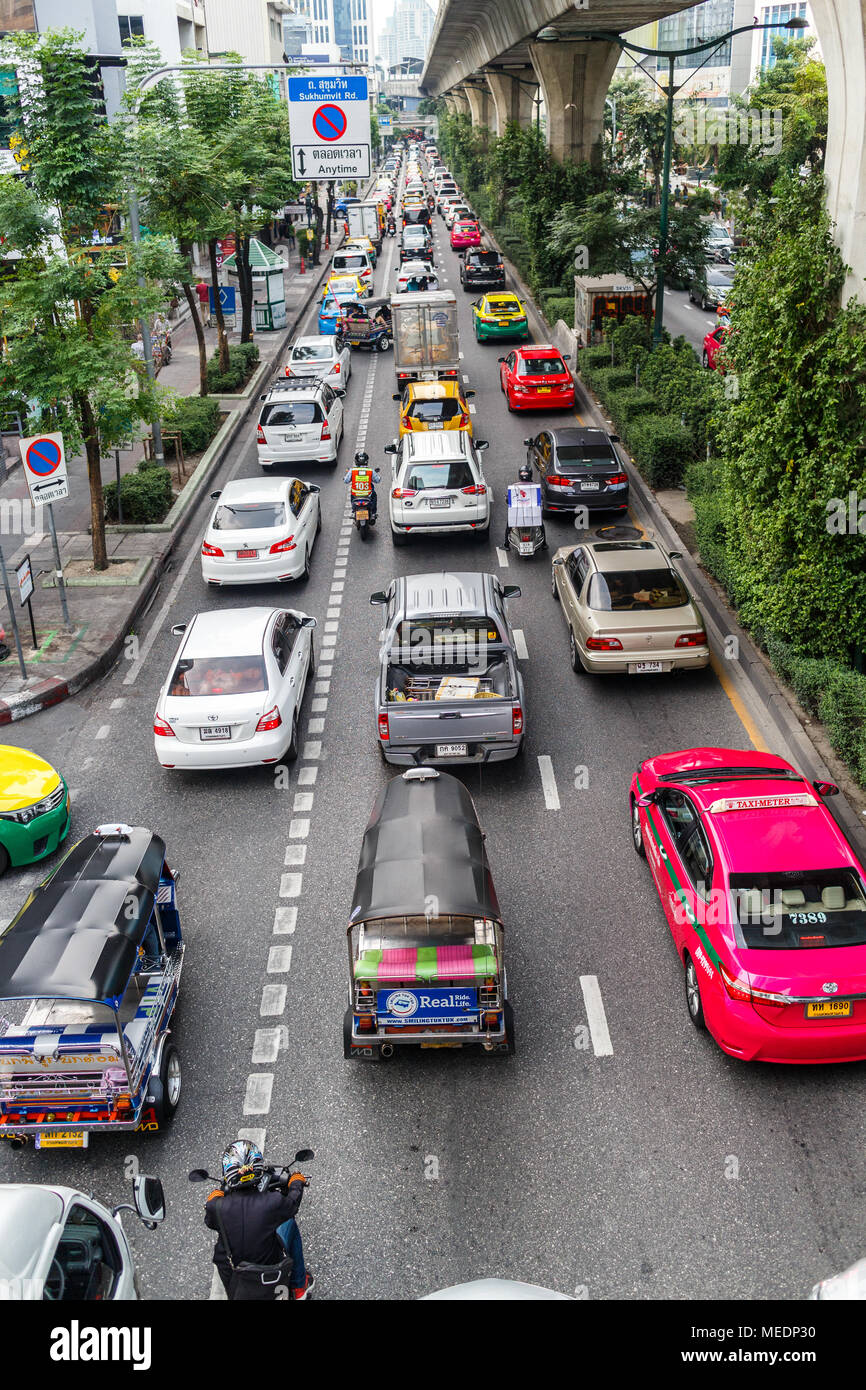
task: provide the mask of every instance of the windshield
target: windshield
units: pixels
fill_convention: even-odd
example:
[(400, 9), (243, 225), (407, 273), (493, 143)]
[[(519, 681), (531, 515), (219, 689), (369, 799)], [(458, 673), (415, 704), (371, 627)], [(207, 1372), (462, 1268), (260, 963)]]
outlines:
[(858, 875), (852, 870), (834, 869), (823, 871), (792, 871), (772, 874), (731, 874), (730, 881), (737, 916), (746, 946), (758, 949), (806, 949), (866, 944), (866, 894)]
[(487, 302), (488, 308), (491, 312), (499, 315), (516, 314), (522, 314), (523, 310), (522, 306), (513, 300), (488, 298)]
[(467, 264), (471, 266), (499, 266), (501, 263), (499, 256), (494, 252), (490, 251), (475, 251), (470, 253), (467, 259)]
[(310, 344), (301, 344), (295, 347), (292, 354), (292, 362), (331, 360), (334, 351), (333, 344), (329, 342), (319, 342)]
[(409, 416), (421, 422), (428, 423), (442, 423), (452, 420), (462, 413), (459, 401), (453, 397), (437, 400), (420, 400), (414, 401), (407, 412)]
[(587, 599), (589, 608), (598, 611), (614, 611), (634, 609), (663, 609), (682, 606), (689, 602), (687, 594), (679, 578), (673, 570), (660, 568), (593, 574)]
[(283, 525), (286, 519), (285, 510), (283, 503), (248, 503), (246, 504), (220, 505), (217, 509), (212, 525), (214, 530), (236, 530), (267, 529)]
[(267, 690), (267, 681), (264, 661), (261, 655), (186, 659), (179, 661), (172, 678), (169, 695), (173, 697), (198, 696), (219, 696), (262, 692)]
[(362, 253), (355, 255), (347, 255), (334, 258), (334, 265), (335, 269), (340, 270), (352, 271), (365, 269), (367, 265), (366, 258)]
[(473, 485), (475, 481), (468, 461), (462, 459), (455, 459), (446, 462), (436, 463), (413, 464), (404, 485), (408, 489), (419, 491), (442, 488), (456, 489)]
[(292, 426), (309, 425), (315, 423), (322, 418), (316, 403), (312, 401), (291, 401), (266, 404), (263, 408), (259, 423), (263, 426)]
[(566, 463), (570, 464), (574, 467), (582, 467), (589, 466), (601, 460), (613, 463), (618, 462), (612, 447), (608, 445), (576, 444), (558, 444), (556, 451), (557, 466)]
[(560, 357), (532, 357), (520, 359), (519, 368), (519, 375), (542, 375), (561, 374), (565, 372), (565, 365)]

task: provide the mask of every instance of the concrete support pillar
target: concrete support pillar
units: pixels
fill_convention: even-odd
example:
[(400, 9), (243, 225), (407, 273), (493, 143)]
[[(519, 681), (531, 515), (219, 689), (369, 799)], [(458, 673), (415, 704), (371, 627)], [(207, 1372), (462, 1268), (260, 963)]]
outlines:
[(600, 162), (605, 99), (620, 53), (619, 45), (599, 42), (564, 41), (555, 43), (529, 44), (531, 60), (542, 89), (547, 116), (548, 146), (552, 157), (563, 163)]
[(456, 115), (471, 115), (469, 103), (465, 90), (462, 86), (456, 86), (450, 90), (449, 94), (453, 99), (456, 105)]
[(527, 65), (519, 71), (495, 71), (488, 69), (485, 74), (490, 90), (495, 112), (497, 135), (502, 136), (509, 122), (517, 123), (522, 127), (530, 126), (534, 115), (534, 95), (533, 84), (537, 82), (533, 68)]
[(478, 78), (477, 83), (467, 83), (465, 90), (471, 114), (473, 128), (478, 130), (485, 143), (490, 130), (490, 118), (493, 111), (493, 106), (487, 85), (481, 86), (482, 79)]
[(828, 212), (836, 224), (836, 241), (850, 270), (843, 292), (843, 303), (852, 296), (866, 301), (866, 128), (863, 115), (866, 102), (866, 0), (812, 0), (812, 10), (827, 71), (829, 128), (825, 164)]
[(458, 104), (453, 92), (447, 92), (443, 94), (443, 99), (450, 115), (456, 115), (458, 111)]

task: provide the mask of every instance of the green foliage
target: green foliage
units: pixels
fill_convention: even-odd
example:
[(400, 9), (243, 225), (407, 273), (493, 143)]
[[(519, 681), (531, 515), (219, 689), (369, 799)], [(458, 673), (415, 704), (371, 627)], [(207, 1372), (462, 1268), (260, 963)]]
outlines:
[(573, 328), (574, 324), (574, 296), (562, 296), (558, 294), (552, 294), (542, 299), (543, 312), (547, 322), (553, 326), (558, 320), (562, 320), (568, 327)]
[(663, 345), (646, 357), (641, 366), (640, 383), (654, 395), (662, 410), (680, 416), (690, 428), (698, 448), (705, 446), (710, 432), (710, 421), (722, 403), (724, 387), (719, 373), (703, 370), (693, 349), (683, 338), (674, 343)]
[[(635, 387), (634, 372), (627, 368), (606, 366), (595, 369), (592, 374), (592, 388), (607, 404), (612, 394)], [(609, 354), (606, 361), (609, 363)]]
[(676, 416), (647, 414), (639, 417), (628, 427), (627, 442), (636, 464), (652, 488), (674, 488), (682, 482), (684, 467), (694, 458), (695, 448), (692, 432)]
[(236, 392), (242, 387), (253, 373), (258, 362), (259, 354), (257, 346), (252, 343), (232, 344), (229, 348), (229, 370), (225, 373), (220, 372), (218, 350), (214, 353), (207, 366), (208, 390), (218, 394)]
[(866, 771), (866, 676), (837, 666), (832, 672), (829, 681), (818, 702), (818, 714), (824, 726), (833, 749), (861, 777)]
[(635, 387), (630, 373), (629, 383), (619, 389), (610, 389), (610, 374), (618, 370), (615, 368), (596, 375), (607, 377), (607, 389), (605, 395), (605, 402), (607, 410), (619, 427), (624, 436), (628, 436), (631, 425), (641, 417), (659, 412), (654, 396), (641, 387)]
[(614, 361), (618, 364), (626, 364), (632, 367), (645, 362), (652, 345), (652, 330), (649, 321), (640, 315), (628, 315), (611, 333)]
[(203, 452), (211, 442), (220, 426), (220, 403), (215, 398), (199, 397), (179, 397), (163, 412), (162, 423), (165, 430), (180, 431), (184, 455)]
[[(154, 524), (162, 521), (171, 507), (173, 498), (171, 474), (165, 466), (156, 465), (122, 477), (120, 486), (123, 514), (123, 524)], [(104, 487), (105, 516), (109, 522), (118, 522), (117, 500), (117, 483), (113, 482)]]

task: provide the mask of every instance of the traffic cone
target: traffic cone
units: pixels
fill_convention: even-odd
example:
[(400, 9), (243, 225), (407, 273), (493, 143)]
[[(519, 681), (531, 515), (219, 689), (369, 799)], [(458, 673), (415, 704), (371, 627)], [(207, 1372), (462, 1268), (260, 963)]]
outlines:
[(302, 254), (300, 258), (300, 263), (299, 274), (301, 275), (305, 274), (305, 262)]

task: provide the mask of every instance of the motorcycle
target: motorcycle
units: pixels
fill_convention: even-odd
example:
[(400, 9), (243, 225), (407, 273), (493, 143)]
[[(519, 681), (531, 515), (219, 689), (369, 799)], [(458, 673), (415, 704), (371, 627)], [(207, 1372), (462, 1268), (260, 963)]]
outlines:
[[(262, 1176), (257, 1185), (260, 1192), (276, 1190), (285, 1193), (288, 1189), (288, 1180), (296, 1170), (296, 1165), (306, 1164), (314, 1158), (314, 1151), (310, 1149), (300, 1149), (296, 1154), (291, 1164), (280, 1166), (266, 1165)], [(219, 1190), (225, 1190), (225, 1182), (210, 1175), (204, 1168), (190, 1171), (187, 1178), (192, 1182), (210, 1181), (214, 1183)], [(294, 1301), (306, 1301), (311, 1299), (314, 1280), (311, 1274), (309, 1285), (301, 1297)], [(310, 1183), (307, 1177), (304, 1181), (305, 1188)], [(276, 1302), (277, 1295), (273, 1295)]]
[(376, 512), (370, 510), (370, 498), (361, 496), (351, 498), (354, 524), (362, 541), (366, 540), (371, 527), (376, 524)]
[(394, 217), (388, 217), (386, 227), (387, 235), (392, 237), (396, 236), (396, 223)]
[(524, 464), (519, 471), (519, 483), (507, 488), (507, 525), (505, 537), (505, 548), (510, 549), (522, 558), (530, 558), (540, 550), (548, 548), (542, 519), (541, 492), (540, 485), (531, 483), (532, 475), (529, 465)]

